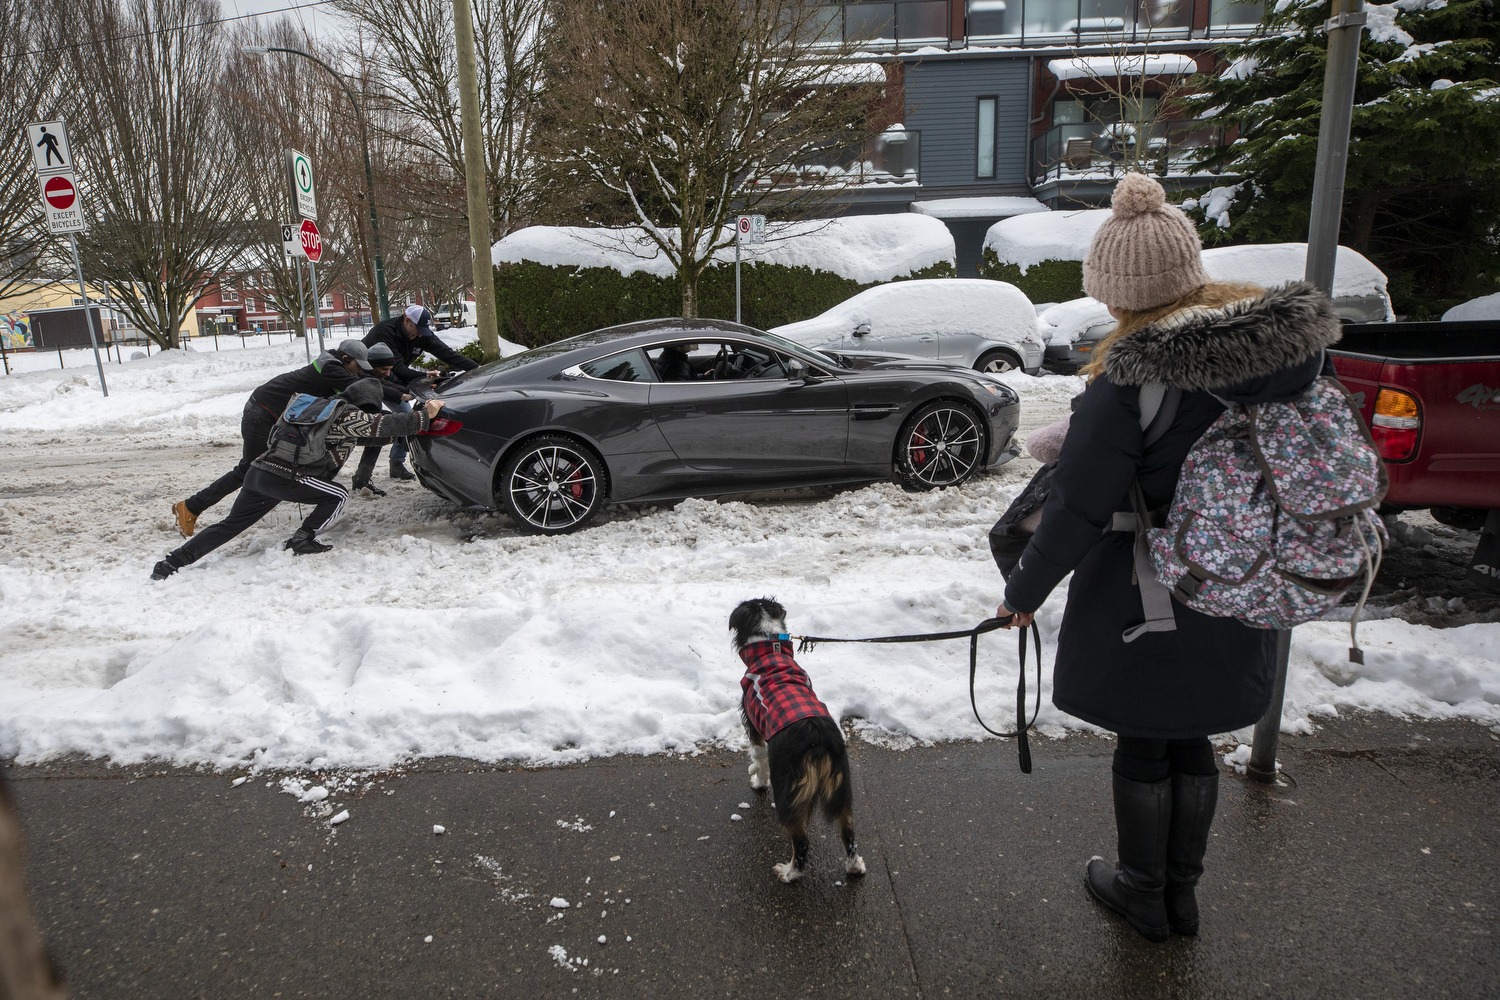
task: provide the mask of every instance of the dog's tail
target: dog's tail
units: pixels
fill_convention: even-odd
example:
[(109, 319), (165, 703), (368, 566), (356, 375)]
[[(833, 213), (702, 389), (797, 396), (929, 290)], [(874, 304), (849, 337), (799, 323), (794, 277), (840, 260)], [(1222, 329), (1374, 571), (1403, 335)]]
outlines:
[(805, 750), (800, 771), (794, 779), (787, 810), (783, 814), (787, 820), (795, 817), (804, 823), (820, 805), (826, 819), (834, 822), (852, 809), (852, 781), (847, 753), (841, 734), (831, 720), (819, 718), (809, 721), (810, 729), (818, 734), (819, 740)]

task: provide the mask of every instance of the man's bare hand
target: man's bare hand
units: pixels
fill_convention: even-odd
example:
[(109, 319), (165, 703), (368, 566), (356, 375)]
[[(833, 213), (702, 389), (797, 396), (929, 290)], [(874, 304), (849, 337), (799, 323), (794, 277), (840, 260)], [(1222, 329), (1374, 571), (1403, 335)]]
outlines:
[(1027, 628), (1034, 622), (1035, 613), (1010, 612), (1003, 604), (997, 609), (996, 618), (1003, 618), (1008, 615), (1012, 616), (1010, 622), (1001, 628), (1008, 629), (1016, 627)]
[(437, 399), (430, 399), (424, 404), (426, 412), (430, 420), (436, 418), (439, 412), (445, 404), (445, 401)]
[(401, 396), (402, 401), (410, 401), (416, 398), (414, 395), (409, 393), (406, 393)]

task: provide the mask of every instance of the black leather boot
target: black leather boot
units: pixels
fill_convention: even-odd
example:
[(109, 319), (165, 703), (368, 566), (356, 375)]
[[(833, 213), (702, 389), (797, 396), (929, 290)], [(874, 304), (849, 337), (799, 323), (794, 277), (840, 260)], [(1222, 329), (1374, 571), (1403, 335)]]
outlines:
[(410, 481), (416, 478), (402, 463), (391, 462), (389, 470), (390, 478), (394, 480)]
[(1172, 812), (1172, 783), (1170, 779), (1152, 783), (1135, 781), (1112, 772), (1114, 805), (1117, 825), (1119, 865), (1114, 868), (1097, 856), (1088, 863), (1086, 883), (1091, 894), (1103, 904), (1125, 917), (1130, 926), (1150, 940), (1160, 943), (1169, 937), (1169, 929), (1164, 902), (1167, 844)]
[(318, 542), (315, 537), (300, 529), (284, 543), (284, 548), (292, 551), (294, 555), (316, 554), (330, 551), (334, 546)]
[(1172, 933), (1196, 936), (1199, 926), (1199, 912), (1194, 889), (1203, 872), (1203, 859), (1216, 806), (1220, 775), (1205, 776), (1174, 773), (1171, 777), (1171, 815), (1167, 848), (1166, 881), (1164, 900), (1168, 924)]

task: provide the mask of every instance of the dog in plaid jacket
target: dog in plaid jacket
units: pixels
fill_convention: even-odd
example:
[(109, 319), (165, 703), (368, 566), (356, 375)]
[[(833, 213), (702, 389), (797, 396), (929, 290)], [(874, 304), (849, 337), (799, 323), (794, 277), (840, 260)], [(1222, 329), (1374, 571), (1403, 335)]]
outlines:
[(806, 872), (809, 842), (807, 834), (808, 821), (819, 806), (828, 822), (837, 821), (846, 854), (845, 869), (849, 875), (863, 875), (867, 867), (858, 853), (852, 822), (852, 783), (845, 742), (837, 724), (813, 690), (809, 678), (792, 657), (792, 642), (786, 634), (785, 609), (772, 598), (743, 601), (729, 617), (733, 645), (747, 667), (742, 686), (741, 715), (751, 750), (750, 782), (758, 792), (770, 785), (778, 819), (793, 845), (793, 859), (773, 867), (782, 882), (794, 882)]

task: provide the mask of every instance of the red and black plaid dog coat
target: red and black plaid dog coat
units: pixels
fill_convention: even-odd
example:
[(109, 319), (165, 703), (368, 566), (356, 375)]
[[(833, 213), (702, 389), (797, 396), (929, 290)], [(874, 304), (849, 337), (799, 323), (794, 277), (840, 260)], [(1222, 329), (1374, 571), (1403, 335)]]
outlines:
[(790, 723), (809, 717), (832, 717), (823, 703), (816, 697), (808, 677), (792, 657), (790, 641), (766, 640), (748, 644), (739, 651), (747, 669), (741, 681), (745, 713), (757, 732), (767, 740)]

